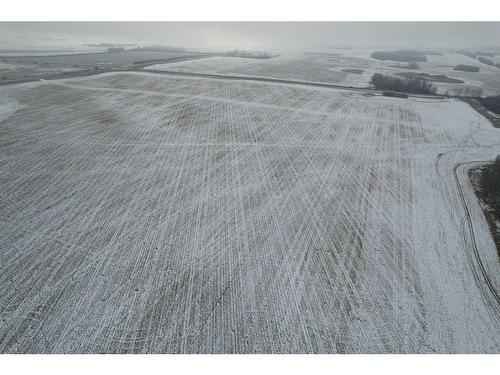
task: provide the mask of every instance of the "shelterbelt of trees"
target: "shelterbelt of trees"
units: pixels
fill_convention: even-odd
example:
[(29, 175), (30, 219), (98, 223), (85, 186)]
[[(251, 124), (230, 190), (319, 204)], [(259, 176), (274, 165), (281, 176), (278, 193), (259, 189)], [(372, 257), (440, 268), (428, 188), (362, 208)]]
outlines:
[(481, 103), (489, 110), (495, 113), (500, 115), (500, 95), (496, 95), (498, 96), (491, 96), (484, 98), (480, 98)]
[(377, 90), (384, 90), (418, 94), (434, 94), (436, 91), (436, 87), (429, 80), (411, 77), (399, 78), (392, 76), (379, 73), (375, 73), (372, 77), (371, 82)]
[(421, 51), (411, 50), (401, 50), (397, 51), (376, 51), (371, 54), (371, 57), (376, 59), (385, 61), (386, 60), (390, 60), (404, 62), (426, 62), (427, 60), (426, 53)]

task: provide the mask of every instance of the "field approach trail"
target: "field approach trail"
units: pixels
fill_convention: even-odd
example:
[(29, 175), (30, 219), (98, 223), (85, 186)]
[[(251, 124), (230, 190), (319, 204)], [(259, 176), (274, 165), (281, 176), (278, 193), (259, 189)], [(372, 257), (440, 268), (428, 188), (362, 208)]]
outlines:
[[(457, 169), (465, 166), (467, 171), (473, 166), (478, 166), (493, 162), (493, 160), (476, 160), (457, 164), (453, 169), (453, 173), (459, 190), (460, 198), (463, 204), (465, 212), (465, 217), (471, 238), (471, 243), (472, 253), (475, 259), (477, 265), (480, 271), (481, 277), (478, 274), (473, 263), (471, 266), (478, 284), (481, 288), (485, 297), (489, 299), (497, 317), (500, 319), (500, 297), (499, 293), (495, 288), (481, 259), (480, 251), (477, 245), (474, 232), (474, 228), (471, 216), (464, 192), (459, 178), (457, 174)], [(487, 288), (483, 288), (485, 284)]]
[(0, 237), (0, 353), (495, 353), (500, 350), (499, 323), (495, 293), (500, 285), (497, 253), (483, 214), (467, 178), (468, 163), (494, 159), (499, 152), (500, 132), (466, 103), (453, 99), (410, 98), (405, 100), (353, 91), (278, 82), (251, 81), (137, 72), (112, 72), (92, 76), (0, 86), (0, 220), (3, 224)]

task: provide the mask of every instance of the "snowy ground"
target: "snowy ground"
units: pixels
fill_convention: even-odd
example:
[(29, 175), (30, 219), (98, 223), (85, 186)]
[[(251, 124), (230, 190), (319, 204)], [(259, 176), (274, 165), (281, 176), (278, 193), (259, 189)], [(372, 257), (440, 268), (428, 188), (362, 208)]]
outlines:
[(111, 52), (67, 54), (15, 56), (0, 56), (0, 84), (4, 84), (9, 82), (18, 80), (58, 78), (67, 73), (76, 74), (84, 72), (89, 72), (94, 73), (104, 69), (108, 70), (113, 69), (121, 70), (126, 69), (132, 69), (147, 61), (188, 58), (194, 58), (199, 54), (186, 52), (158, 52), (136, 51), (128, 51), (116, 53)]
[[(223, 74), (230, 75), (253, 76), (331, 83), (356, 87), (368, 87), (373, 73), (380, 73), (390, 74), (412, 72), (446, 76), (464, 81), (464, 83), (434, 83), (438, 89), (438, 93), (465, 96), (467, 88), (482, 88), (484, 96), (500, 94), (500, 68), (483, 64), (477, 60), (460, 54), (450, 53), (445, 53), (441, 56), (437, 55), (427, 55), (428, 62), (419, 63), (420, 70), (411, 70), (392, 67), (401, 63), (393, 61), (380, 61), (369, 57), (373, 50), (364, 50), (339, 50), (334, 54), (330, 55), (320, 54), (300, 54), (284, 55), (269, 59), (255, 59), (231, 57), (214, 57), (184, 62), (153, 65), (147, 69)], [(477, 73), (457, 71), (452, 68), (459, 64), (475, 65), (481, 68)], [(343, 70), (352, 68), (363, 69), (362, 74), (348, 73)]]
[(319, 55), (298, 54), (296, 55), (284, 55), (268, 59), (260, 59), (229, 57), (211, 57), (187, 62), (152, 65), (146, 69), (204, 73), (213, 73), (225, 75), (255, 76), (305, 81), (322, 82), (360, 87), (368, 87), (372, 73), (355, 74), (342, 71), (346, 69), (352, 68), (367, 69), (374, 63), (366, 59), (336, 55), (329, 56)]
[(140, 73), (110, 73), (92, 77), (0, 87), (0, 352), (241, 352), (245, 353), (346, 352), (500, 352), (500, 307), (489, 287), (500, 290), (499, 263), (489, 231), (466, 176), (467, 162), (490, 160), (500, 152), (500, 133), (468, 105), (457, 100), (397, 99), (338, 90), (279, 84), (178, 77)]

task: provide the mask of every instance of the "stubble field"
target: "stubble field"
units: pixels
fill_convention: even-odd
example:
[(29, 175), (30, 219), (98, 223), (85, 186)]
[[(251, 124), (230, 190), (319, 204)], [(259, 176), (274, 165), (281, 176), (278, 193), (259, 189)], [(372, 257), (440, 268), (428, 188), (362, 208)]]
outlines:
[(465, 162), (491, 160), (500, 151), (500, 131), (466, 104), (455, 100), (389, 98), (346, 91), (279, 84), (180, 77), (142, 73), (111, 73), (91, 77), (0, 87), (0, 353), (48, 352), (258, 353), (499, 352), (499, 304), (493, 291), (499, 288), (498, 257), (482, 213), (468, 182)]
[[(443, 75), (447, 77), (463, 81), (463, 83), (450, 83), (434, 82), (438, 93), (460, 96), (484, 96), (500, 94), (500, 69), (495, 66), (489, 66), (481, 63), (476, 59), (456, 53), (443, 53), (443, 55), (427, 55), (428, 62), (419, 62), (420, 69), (416, 70), (405, 69), (396, 67), (399, 63), (395, 61), (380, 61), (370, 57), (373, 50), (338, 50), (334, 53), (287, 54), (268, 59), (259, 59), (228, 57), (212, 57), (189, 61), (152, 65), (146, 69), (161, 71), (176, 71), (200, 73), (212, 73), (224, 75), (254, 76), (327, 83), (356, 87), (369, 87), (372, 75), (378, 73), (393, 75), (397, 73), (425, 73), (433, 75)], [(464, 64), (478, 66), (481, 71), (474, 73), (454, 70), (455, 65)], [(358, 69), (362, 72), (351, 73), (348, 69)]]

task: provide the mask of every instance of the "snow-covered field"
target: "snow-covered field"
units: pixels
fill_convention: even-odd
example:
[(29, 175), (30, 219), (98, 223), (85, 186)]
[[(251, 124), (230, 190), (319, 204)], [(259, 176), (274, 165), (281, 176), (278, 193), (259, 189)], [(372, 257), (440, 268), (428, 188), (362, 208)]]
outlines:
[(329, 56), (321, 55), (297, 54), (299, 55), (283, 55), (268, 59), (261, 59), (230, 57), (212, 57), (184, 62), (152, 65), (146, 69), (203, 73), (212, 73), (226, 75), (252, 76), (329, 83), (360, 87), (367, 87), (372, 74), (355, 74), (342, 71), (346, 69), (353, 68), (365, 69), (373, 65), (373, 61), (342, 55), (333, 55)]
[(0, 352), (240, 352), (244, 353), (347, 352), (500, 352), (500, 307), (489, 287), (500, 289), (499, 263), (490, 233), (467, 179), (468, 162), (490, 160), (500, 152), (500, 132), (464, 102), (453, 100), (391, 98), (348, 91), (270, 83), (174, 77), (144, 73), (112, 73), (83, 78), (0, 87)]
[[(445, 53), (441, 56), (437, 55), (427, 55), (428, 62), (419, 63), (420, 70), (411, 70), (392, 67), (400, 63), (393, 61), (380, 61), (369, 57), (373, 50), (364, 50), (341, 50), (330, 55), (322, 54), (298, 54), (284, 55), (269, 59), (257, 59), (230, 57), (213, 57), (183, 62), (152, 65), (147, 69), (158, 70), (221, 74), (226, 75), (254, 76), (318, 82), (323, 82), (356, 87), (368, 87), (373, 73), (380, 73), (390, 74), (412, 72), (446, 76), (464, 81), (464, 83), (445, 83), (435, 82), (438, 93), (465, 96), (467, 95), (466, 88), (481, 89), (484, 96), (500, 94), (500, 68), (483, 64), (477, 60), (460, 54), (452, 53)], [(458, 64), (474, 65), (480, 67), (480, 71), (476, 73), (458, 71), (453, 69)], [(364, 70), (361, 74), (350, 73), (343, 70), (352, 68)]]
[(23, 80), (31, 80), (53, 78), (61, 78), (61, 75), (69, 73), (74, 74), (85, 72), (98, 72), (103, 69), (115, 69), (119, 70), (132, 69), (139, 64), (149, 61), (154, 61), (171, 59), (192, 58), (196, 57), (197, 53), (168, 52), (126, 51), (127, 52), (113, 53), (104, 52), (96, 53), (83, 53), (44, 55), (35, 54), (15, 56), (4, 55), (0, 55), (0, 84), (4, 84), (10, 81)]

